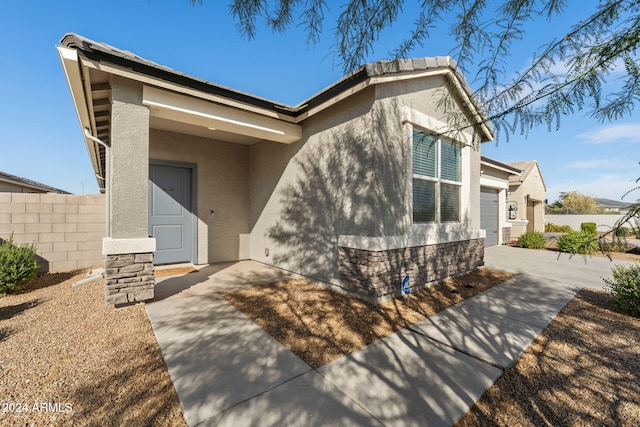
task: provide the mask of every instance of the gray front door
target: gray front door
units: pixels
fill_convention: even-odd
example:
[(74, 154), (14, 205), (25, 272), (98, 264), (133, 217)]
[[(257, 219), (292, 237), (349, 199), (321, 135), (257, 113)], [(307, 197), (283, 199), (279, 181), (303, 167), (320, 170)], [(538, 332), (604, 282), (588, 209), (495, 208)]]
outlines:
[(481, 228), (486, 230), (485, 247), (495, 246), (499, 244), (498, 239), (498, 190), (487, 188), (481, 188), (480, 207), (481, 225), (480, 223)]
[(194, 225), (192, 210), (192, 169), (185, 167), (177, 167), (165, 165), (151, 164), (149, 176), (149, 234), (156, 239), (156, 251), (154, 257), (154, 264), (163, 264), (193, 261)]

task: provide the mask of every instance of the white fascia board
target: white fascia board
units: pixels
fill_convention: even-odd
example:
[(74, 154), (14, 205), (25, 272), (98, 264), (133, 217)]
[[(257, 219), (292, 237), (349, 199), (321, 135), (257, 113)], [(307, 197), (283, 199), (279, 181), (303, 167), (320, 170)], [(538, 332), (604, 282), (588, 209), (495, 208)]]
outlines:
[[(83, 83), (83, 78), (81, 70), (81, 66), (77, 52), (75, 49), (57, 46), (58, 52), (72, 97), (81, 129), (87, 129), (92, 130), (91, 125), (91, 119), (87, 105), (87, 101)], [(98, 155), (95, 145), (92, 141), (85, 137), (83, 131), (83, 136), (89, 155), (92, 166), (96, 174), (100, 174), (100, 167), (97, 162)]]
[[(296, 122), (296, 117), (281, 114), (275, 111), (262, 108), (224, 97), (204, 92), (191, 88), (148, 76), (144, 74), (135, 72), (109, 64), (91, 60), (86, 58), (81, 58), (83, 66), (123, 77), (143, 83), (143, 84), (165, 89), (178, 93), (194, 97), (250, 112), (251, 112), (283, 121), (292, 123)], [(248, 94), (246, 96), (253, 96)]]
[(158, 117), (204, 127), (214, 128), (218, 130), (239, 134), (286, 144), (290, 144), (298, 141), (302, 138), (302, 130), (301, 126), (261, 115), (192, 97), (145, 85), (143, 91), (143, 105), (150, 107), (152, 116)]

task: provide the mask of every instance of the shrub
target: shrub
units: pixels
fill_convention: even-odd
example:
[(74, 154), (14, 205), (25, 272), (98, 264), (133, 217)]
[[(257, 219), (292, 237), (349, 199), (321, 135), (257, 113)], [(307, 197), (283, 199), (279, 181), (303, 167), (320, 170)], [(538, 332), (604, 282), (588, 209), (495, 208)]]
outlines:
[(616, 238), (611, 241), (604, 242), (600, 241), (600, 247), (603, 251), (618, 252), (626, 253), (634, 249), (635, 247), (630, 245), (623, 239)]
[(545, 232), (550, 232), (567, 233), (573, 231), (569, 225), (559, 225), (551, 223), (547, 223), (546, 225), (545, 223)]
[(532, 232), (527, 232), (522, 235), (518, 238), (517, 246), (522, 248), (537, 249), (541, 249), (545, 247), (546, 243), (546, 239), (542, 233), (538, 232), (530, 231)]
[(13, 243), (13, 235), (7, 240), (3, 241), (0, 245), (0, 296), (19, 291), (22, 285), (30, 281), (36, 275), (39, 268), (35, 258), (36, 250), (35, 244), (18, 246)]
[(597, 227), (596, 223), (592, 222), (583, 222), (580, 227), (582, 232), (587, 232), (592, 234), (596, 234), (597, 232)]
[(613, 280), (603, 279), (606, 284), (605, 288), (610, 291), (613, 297), (613, 302), (623, 311), (635, 317), (640, 317), (640, 263), (636, 263), (629, 265), (617, 265), (612, 268)]
[(622, 226), (624, 227), (615, 228), (614, 233), (615, 237), (624, 238), (632, 236), (632, 232), (631, 228)]
[(557, 241), (557, 247), (559, 251), (574, 254), (592, 254), (599, 250), (599, 246), (596, 234), (589, 232), (582, 231), (580, 232), (571, 232), (559, 237)]

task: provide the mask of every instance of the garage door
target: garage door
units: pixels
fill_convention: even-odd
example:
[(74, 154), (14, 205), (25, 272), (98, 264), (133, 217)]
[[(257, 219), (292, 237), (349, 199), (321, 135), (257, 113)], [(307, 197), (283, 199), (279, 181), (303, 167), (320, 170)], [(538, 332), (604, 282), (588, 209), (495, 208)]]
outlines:
[(481, 188), (480, 208), (481, 220), (481, 228), (486, 230), (485, 247), (495, 246), (499, 244), (498, 239), (498, 190), (487, 188)]

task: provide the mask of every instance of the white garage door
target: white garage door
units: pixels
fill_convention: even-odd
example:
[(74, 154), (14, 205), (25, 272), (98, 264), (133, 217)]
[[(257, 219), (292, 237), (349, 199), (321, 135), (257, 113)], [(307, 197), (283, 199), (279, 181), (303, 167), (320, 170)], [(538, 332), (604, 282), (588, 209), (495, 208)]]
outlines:
[(481, 228), (486, 230), (485, 247), (495, 246), (499, 244), (498, 239), (498, 190), (489, 188), (481, 188), (480, 206), (481, 222)]

